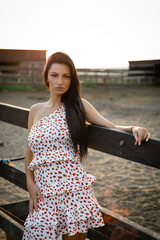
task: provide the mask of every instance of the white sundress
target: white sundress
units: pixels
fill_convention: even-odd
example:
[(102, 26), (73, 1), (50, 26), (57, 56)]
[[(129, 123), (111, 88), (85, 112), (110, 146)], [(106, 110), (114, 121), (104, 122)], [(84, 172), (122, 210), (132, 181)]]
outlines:
[(94, 228), (103, 226), (104, 222), (100, 211), (101, 208), (96, 199), (93, 192), (92, 185), (95, 180), (94, 175), (87, 174), (80, 162), (79, 154), (75, 154), (66, 119), (65, 107), (62, 106), (47, 116), (37, 121), (32, 127), (28, 136), (28, 144), (34, 156), (28, 168), (35, 172), (35, 182), (43, 195), (44, 201), (41, 201), (38, 197), (38, 212), (34, 210), (33, 214), (29, 213), (24, 225), (24, 229), (23, 240), (32, 240), (57, 239), (60, 235), (67, 234), (71, 236), (77, 233), (83, 233), (87, 232), (88, 228)]

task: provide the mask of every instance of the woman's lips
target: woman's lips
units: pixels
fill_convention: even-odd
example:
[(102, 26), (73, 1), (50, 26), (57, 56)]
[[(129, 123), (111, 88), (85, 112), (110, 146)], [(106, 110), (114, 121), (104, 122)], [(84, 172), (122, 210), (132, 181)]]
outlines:
[(60, 90), (58, 91), (65, 89), (62, 87), (58, 87), (54, 89), (58, 90)]

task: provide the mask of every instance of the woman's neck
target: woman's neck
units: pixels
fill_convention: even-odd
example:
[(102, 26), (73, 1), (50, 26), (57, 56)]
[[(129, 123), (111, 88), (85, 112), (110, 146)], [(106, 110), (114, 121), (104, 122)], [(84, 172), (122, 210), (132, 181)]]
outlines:
[(56, 108), (61, 106), (62, 104), (61, 99), (61, 95), (53, 95), (50, 91), (50, 98), (48, 102), (48, 104), (49, 104), (51, 108)]

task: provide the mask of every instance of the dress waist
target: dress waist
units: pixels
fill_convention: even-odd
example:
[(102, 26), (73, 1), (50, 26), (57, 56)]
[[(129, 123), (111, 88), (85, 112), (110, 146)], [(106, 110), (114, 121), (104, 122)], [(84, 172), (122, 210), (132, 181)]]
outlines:
[(33, 171), (40, 165), (47, 163), (53, 162), (62, 161), (72, 160), (79, 161), (79, 158), (77, 154), (73, 154), (68, 151), (61, 149), (62, 150), (57, 150), (50, 152), (42, 153), (38, 153), (34, 154), (34, 158), (33, 159), (30, 163), (28, 168)]
[(86, 189), (90, 188), (92, 184), (96, 179), (93, 175), (87, 174), (82, 165), (78, 162), (72, 160), (72, 161), (68, 160), (70, 161), (59, 162), (55, 162), (47, 163), (44, 165), (39, 166), (35, 171), (35, 181), (40, 190), (44, 196), (48, 196), (57, 195), (69, 192)]

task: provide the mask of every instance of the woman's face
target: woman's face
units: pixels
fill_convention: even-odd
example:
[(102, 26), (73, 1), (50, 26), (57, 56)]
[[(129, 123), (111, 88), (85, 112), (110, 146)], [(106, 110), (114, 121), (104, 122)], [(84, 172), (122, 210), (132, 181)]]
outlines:
[(56, 63), (52, 64), (48, 72), (48, 78), (49, 86), (49, 90), (56, 95), (61, 95), (67, 92), (70, 86), (71, 80), (70, 69), (68, 65), (64, 64), (63, 64)]

